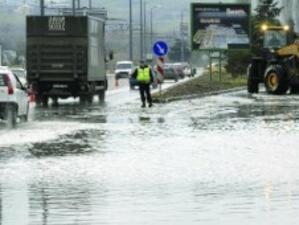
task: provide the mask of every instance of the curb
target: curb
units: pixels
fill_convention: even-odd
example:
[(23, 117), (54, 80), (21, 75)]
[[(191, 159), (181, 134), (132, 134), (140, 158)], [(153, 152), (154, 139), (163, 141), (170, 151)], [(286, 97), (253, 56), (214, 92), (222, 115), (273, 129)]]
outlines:
[(215, 91), (204, 93), (196, 94), (186, 95), (175, 97), (167, 98), (162, 100), (156, 99), (154, 99), (154, 103), (168, 103), (176, 101), (189, 100), (197, 98), (201, 98), (209, 96), (222, 94), (234, 92), (239, 91), (245, 90), (246, 86), (242, 86), (240, 87), (232, 88), (224, 90)]

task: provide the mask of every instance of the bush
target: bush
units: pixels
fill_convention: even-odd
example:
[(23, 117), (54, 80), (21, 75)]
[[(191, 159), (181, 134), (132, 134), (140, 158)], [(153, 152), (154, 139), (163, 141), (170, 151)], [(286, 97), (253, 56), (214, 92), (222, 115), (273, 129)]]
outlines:
[(251, 55), (249, 51), (250, 50), (235, 50), (233, 51), (229, 51), (228, 54), (228, 62), (226, 68), (227, 72), (231, 74), (234, 79), (240, 75), (245, 75), (249, 64), (251, 59)]

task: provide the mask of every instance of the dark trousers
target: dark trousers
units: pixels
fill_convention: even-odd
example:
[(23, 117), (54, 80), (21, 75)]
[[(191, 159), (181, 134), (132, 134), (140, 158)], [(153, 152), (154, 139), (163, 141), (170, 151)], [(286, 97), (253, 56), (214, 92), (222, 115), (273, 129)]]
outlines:
[(147, 98), (148, 103), (151, 104), (152, 102), (151, 92), (150, 88), (150, 84), (144, 83), (140, 83), (139, 85), (140, 95), (142, 103), (146, 103), (145, 102)]

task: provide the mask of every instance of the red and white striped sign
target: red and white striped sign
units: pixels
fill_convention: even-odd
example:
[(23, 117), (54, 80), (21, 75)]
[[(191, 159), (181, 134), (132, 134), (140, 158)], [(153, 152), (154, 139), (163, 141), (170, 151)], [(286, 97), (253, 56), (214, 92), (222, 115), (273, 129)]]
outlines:
[(164, 69), (165, 57), (158, 57), (157, 60), (157, 64), (158, 80), (161, 82), (163, 82), (164, 78)]

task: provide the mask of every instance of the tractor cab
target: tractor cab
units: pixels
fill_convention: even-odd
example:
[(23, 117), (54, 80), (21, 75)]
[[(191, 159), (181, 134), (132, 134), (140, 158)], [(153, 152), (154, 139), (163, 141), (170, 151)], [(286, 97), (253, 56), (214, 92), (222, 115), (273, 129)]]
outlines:
[(263, 36), (263, 48), (271, 51), (272, 50), (276, 50), (284, 47), (288, 45), (289, 43), (289, 30), (290, 30), (289, 26), (274, 26), (262, 25), (261, 29), (264, 35)]

